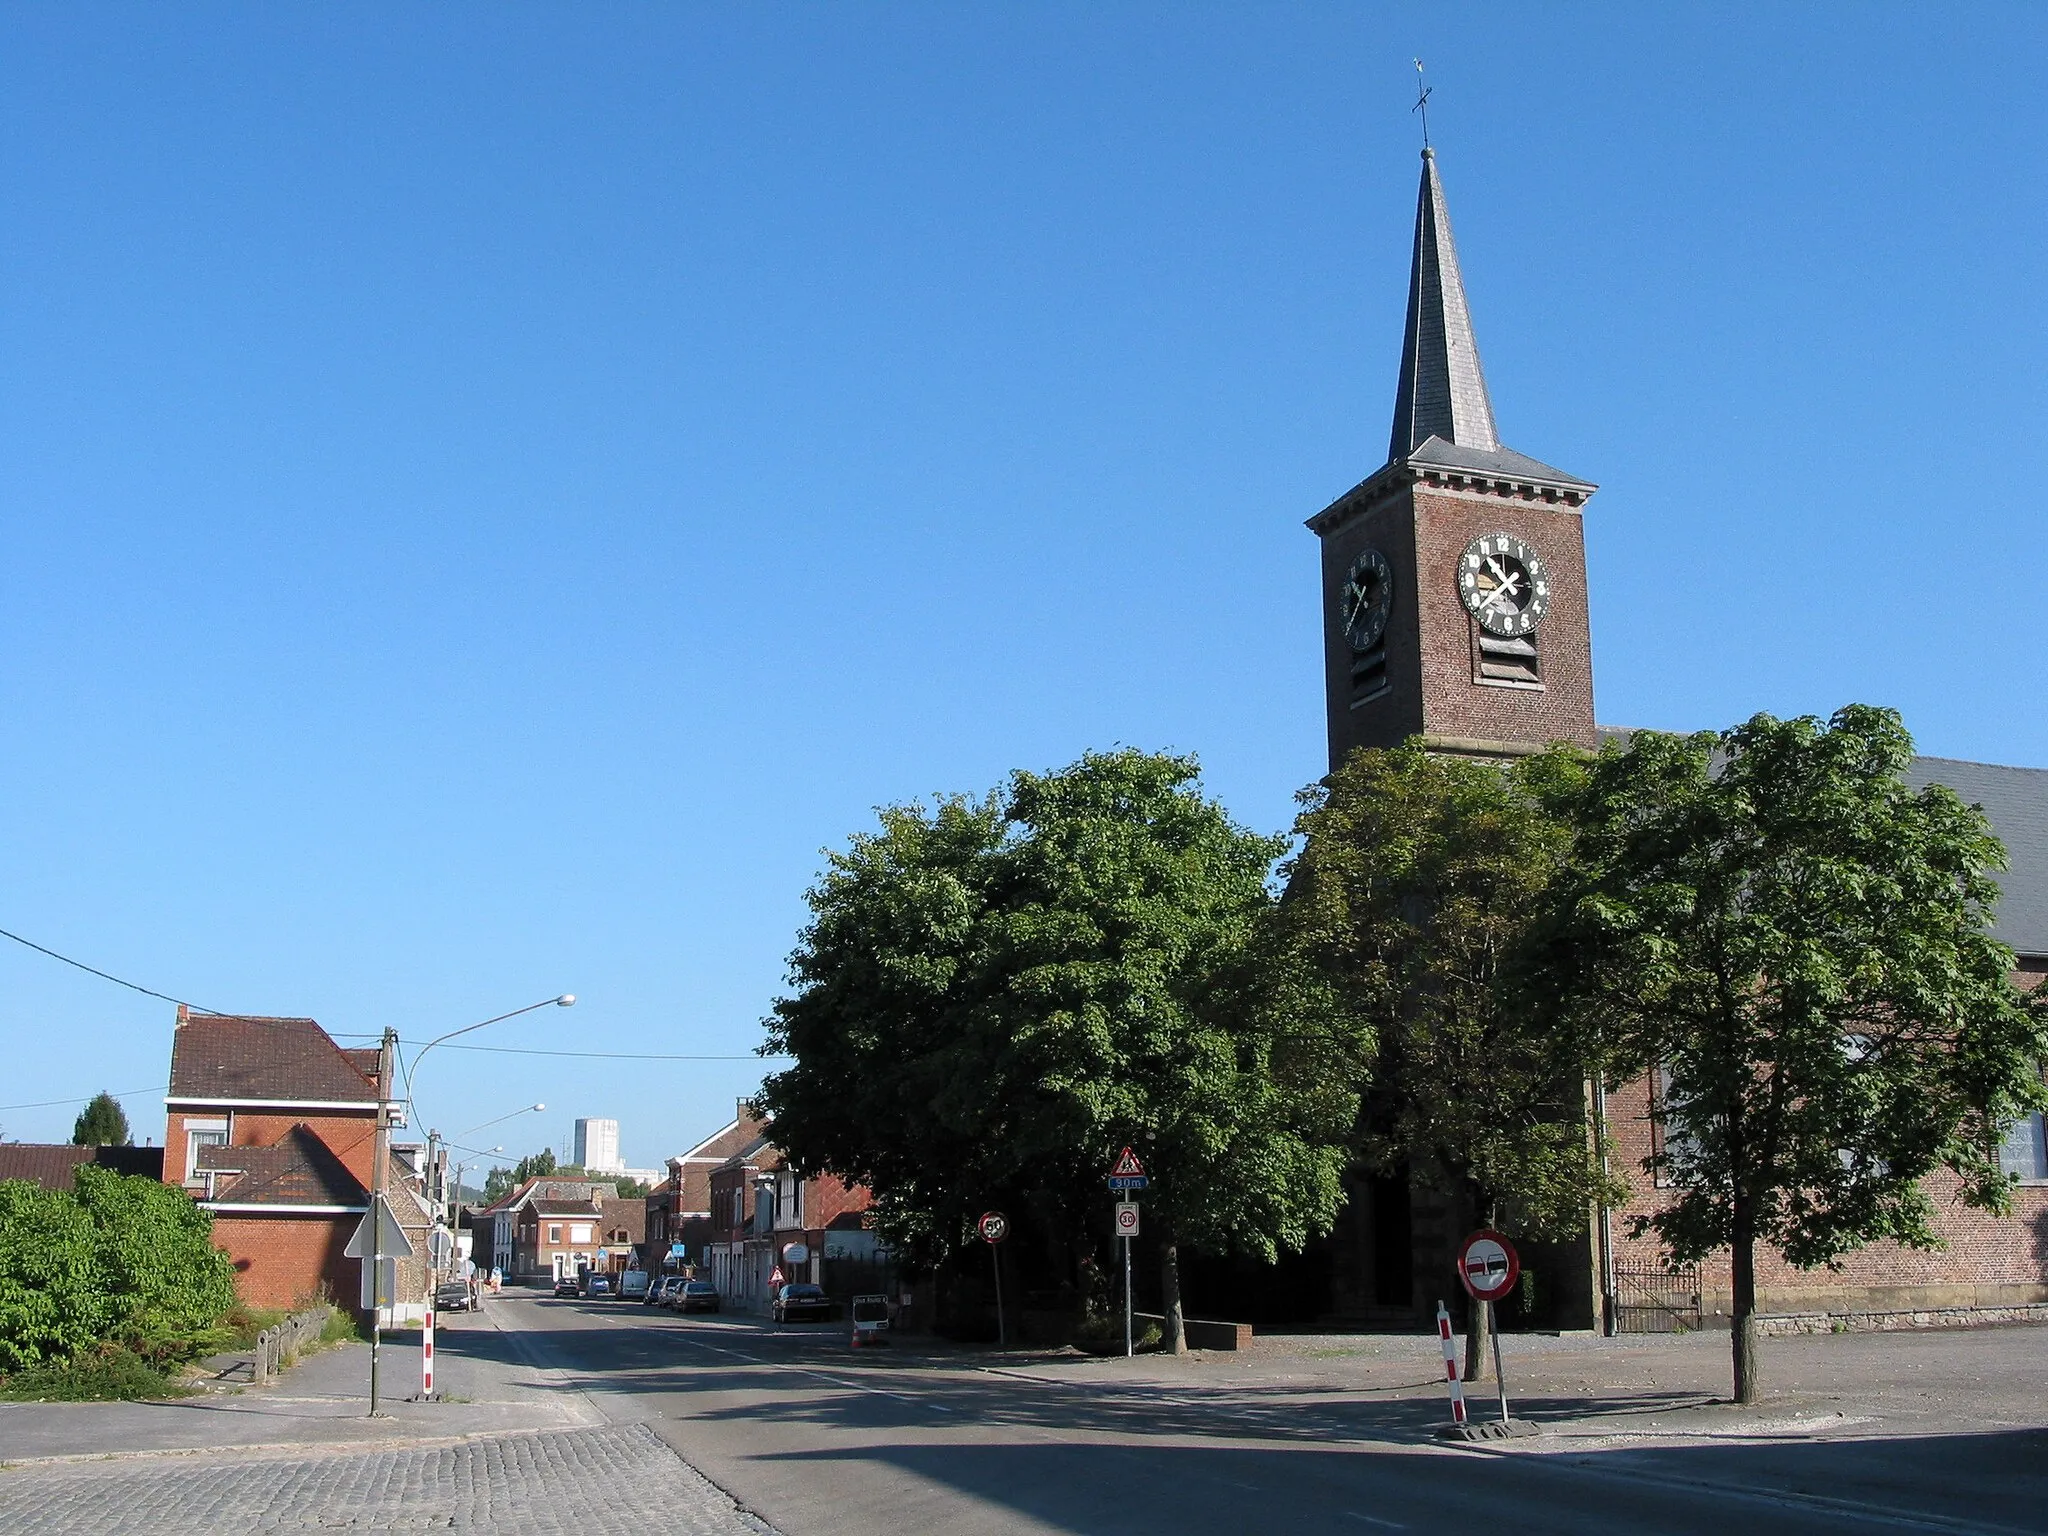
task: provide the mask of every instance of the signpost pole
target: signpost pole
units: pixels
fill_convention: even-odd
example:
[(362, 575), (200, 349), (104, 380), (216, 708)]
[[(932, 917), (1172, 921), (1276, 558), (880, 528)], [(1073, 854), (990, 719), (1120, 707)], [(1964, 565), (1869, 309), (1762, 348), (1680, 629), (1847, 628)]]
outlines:
[(1497, 1316), (1494, 1311), (1494, 1302), (1488, 1301), (1480, 1303), (1487, 1309), (1487, 1319), (1491, 1340), (1500, 1406), (1501, 1423), (1506, 1424), (1510, 1421), (1508, 1401), (1501, 1359), (1501, 1350)]
[(1124, 1272), (1126, 1353), (1127, 1359), (1134, 1357), (1133, 1336), (1132, 1267), (1131, 1250), (1131, 1239), (1126, 1236), (1123, 1240)]
[(388, 1159), (388, 1109), (395, 1057), (396, 1030), (387, 1026), (381, 1037), (378, 1088), (377, 1120), (373, 1135), (373, 1160), (370, 1223), (372, 1228), (371, 1273), (372, 1332), (370, 1366), (370, 1417), (380, 1416), (379, 1380), (383, 1278), (380, 1234), (386, 1163)]
[(1006, 1323), (1004, 1314), (1000, 1254), (1000, 1243), (990, 1243), (990, 1248), (994, 1270), (999, 1349), (1006, 1349)]

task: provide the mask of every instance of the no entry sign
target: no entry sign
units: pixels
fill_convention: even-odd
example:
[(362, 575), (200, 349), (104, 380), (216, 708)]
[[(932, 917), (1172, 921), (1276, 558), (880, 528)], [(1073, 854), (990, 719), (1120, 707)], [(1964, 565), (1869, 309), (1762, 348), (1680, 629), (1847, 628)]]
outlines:
[(1457, 1261), (1459, 1277), (1469, 1294), (1481, 1301), (1493, 1302), (1505, 1297), (1514, 1287), (1519, 1277), (1519, 1258), (1511, 1243), (1499, 1233), (1483, 1228), (1469, 1236), (1461, 1247)]
[(999, 1212), (989, 1212), (982, 1216), (977, 1225), (977, 1231), (984, 1241), (992, 1245), (1000, 1243), (1007, 1236), (1008, 1224), (1006, 1216)]

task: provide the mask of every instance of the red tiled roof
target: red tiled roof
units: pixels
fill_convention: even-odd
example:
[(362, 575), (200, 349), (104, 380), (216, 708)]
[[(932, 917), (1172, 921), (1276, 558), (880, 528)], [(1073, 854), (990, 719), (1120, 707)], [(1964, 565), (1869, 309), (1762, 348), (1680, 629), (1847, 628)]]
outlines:
[(197, 1170), (236, 1175), (215, 1180), (212, 1202), (237, 1205), (362, 1207), (368, 1204), (368, 1191), (326, 1143), (306, 1125), (296, 1125), (270, 1146), (211, 1146), (199, 1148)]
[(0, 1180), (27, 1180), (52, 1190), (70, 1191), (74, 1187), (75, 1171), (80, 1164), (95, 1163), (125, 1175), (162, 1179), (163, 1148), (0, 1143)]
[(377, 1095), (372, 1076), (357, 1063), (362, 1053), (343, 1051), (312, 1018), (190, 1015), (182, 1008), (174, 1037), (169, 1094), (174, 1098), (276, 1102), (338, 1102), (374, 1104)]

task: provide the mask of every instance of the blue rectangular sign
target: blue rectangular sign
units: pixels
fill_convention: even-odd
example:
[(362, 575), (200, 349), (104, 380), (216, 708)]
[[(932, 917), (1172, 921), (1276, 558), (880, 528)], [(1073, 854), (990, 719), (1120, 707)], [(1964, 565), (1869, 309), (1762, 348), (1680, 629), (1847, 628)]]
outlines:
[(1148, 1177), (1141, 1175), (1133, 1176), (1112, 1176), (1107, 1180), (1110, 1190), (1141, 1190), (1147, 1187), (1149, 1182)]

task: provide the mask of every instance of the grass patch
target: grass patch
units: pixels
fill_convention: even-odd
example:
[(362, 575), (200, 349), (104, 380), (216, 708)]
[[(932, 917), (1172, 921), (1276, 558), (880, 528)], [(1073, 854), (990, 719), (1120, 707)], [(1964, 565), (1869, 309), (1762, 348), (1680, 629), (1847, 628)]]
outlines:
[(327, 1346), (364, 1341), (364, 1337), (353, 1314), (338, 1307), (331, 1311), (318, 1339), (319, 1346)]
[(111, 1348), (19, 1371), (0, 1382), (0, 1401), (102, 1401), (185, 1396), (189, 1391), (142, 1357), (122, 1348)]
[(226, 1315), (219, 1326), (226, 1336), (221, 1341), (221, 1352), (255, 1349), (259, 1333), (286, 1320), (289, 1314), (286, 1310), (250, 1308), (238, 1301)]

